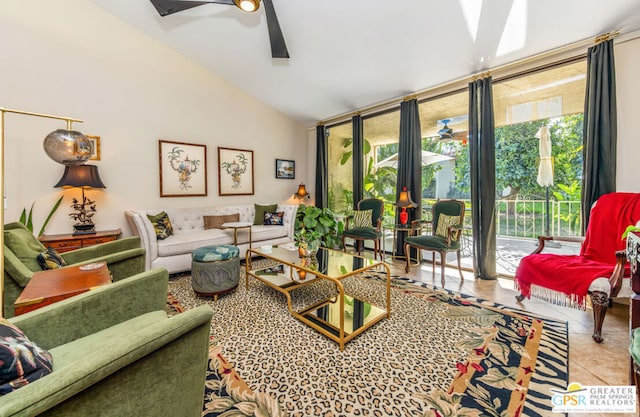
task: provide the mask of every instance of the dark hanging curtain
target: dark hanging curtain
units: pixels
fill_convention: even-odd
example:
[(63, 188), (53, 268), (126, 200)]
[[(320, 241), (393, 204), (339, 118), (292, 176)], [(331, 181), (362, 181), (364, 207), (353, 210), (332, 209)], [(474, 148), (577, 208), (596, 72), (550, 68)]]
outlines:
[(497, 279), (496, 266), (495, 205), (496, 194), (495, 179), (495, 144), (494, 121), (492, 94), (492, 77), (488, 77), (469, 83), (469, 131), (472, 227), (473, 233), (474, 269), (476, 276), (482, 279)]
[(588, 224), (591, 206), (601, 195), (616, 191), (616, 168), (617, 128), (614, 49), (613, 40), (611, 39), (589, 48), (587, 56), (587, 83), (585, 101), (583, 131), (584, 153), (583, 166), (582, 209), (583, 219), (583, 235)]
[(327, 154), (328, 150), (327, 143), (327, 138), (325, 134), (325, 125), (318, 125), (316, 129), (316, 147), (317, 145), (316, 154), (316, 167), (315, 190), (315, 206), (321, 208), (326, 208), (327, 206), (328, 182), (327, 184), (328, 172)]
[[(407, 188), (413, 201), (417, 204), (416, 208), (407, 210), (409, 214), (409, 224), (412, 220), (421, 219), (421, 204), (422, 186), (421, 182), (422, 178), (421, 173), (421, 131), (417, 99), (402, 101), (400, 109), (400, 123), (397, 180), (396, 187), (396, 202), (398, 199), (403, 187)], [(396, 253), (401, 256), (404, 256), (404, 235), (398, 232), (396, 244)], [(395, 221), (398, 225), (400, 209), (397, 208)], [(410, 255), (414, 257), (415, 253)]]
[(363, 169), (364, 159), (364, 150), (363, 127), (362, 117), (359, 114), (352, 117), (352, 143), (353, 167), (352, 172), (353, 194), (353, 209), (356, 210), (358, 202), (363, 199), (363, 191), (364, 173)]

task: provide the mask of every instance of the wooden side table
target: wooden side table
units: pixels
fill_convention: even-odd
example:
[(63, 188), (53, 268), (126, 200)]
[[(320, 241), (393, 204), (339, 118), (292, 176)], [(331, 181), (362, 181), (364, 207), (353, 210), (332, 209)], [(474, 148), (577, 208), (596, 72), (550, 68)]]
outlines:
[(36, 272), (32, 277), (14, 303), (15, 315), (23, 314), (87, 291), (93, 288), (112, 283), (111, 275), (105, 262), (100, 262)]
[(116, 240), (121, 234), (121, 230), (120, 228), (112, 230), (98, 231), (94, 234), (77, 235), (69, 234), (43, 235), (39, 236), (39, 241), (46, 247), (54, 248), (57, 252), (61, 253), (81, 248)]
[[(392, 251), (391, 258), (392, 262), (397, 260), (401, 260), (406, 263), (406, 255), (398, 255), (396, 247), (399, 233), (404, 235), (404, 237), (409, 236), (412, 228), (410, 223), (406, 224), (407, 225), (399, 224), (382, 225), (383, 230), (391, 230), (392, 234)], [(420, 255), (420, 251), (417, 251), (416, 258), (412, 258), (410, 259), (412, 267), (413, 266), (419, 265), (421, 261)], [(383, 236), (382, 245), (382, 250), (386, 257), (386, 242)], [(384, 231), (383, 234), (384, 237)]]

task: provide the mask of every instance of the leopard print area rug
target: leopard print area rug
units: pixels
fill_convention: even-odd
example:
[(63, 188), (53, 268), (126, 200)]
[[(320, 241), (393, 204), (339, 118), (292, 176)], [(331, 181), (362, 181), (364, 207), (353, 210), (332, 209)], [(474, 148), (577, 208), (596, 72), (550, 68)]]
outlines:
[[(534, 416), (549, 415), (551, 408), (549, 388), (564, 389), (567, 385), (568, 357), (566, 323), (534, 318), (516, 310), (473, 298), (438, 290), (406, 279), (394, 277), (391, 304), (391, 318), (383, 320), (349, 342), (341, 353), (337, 344), (291, 316), (287, 309), (285, 295), (251, 278), (247, 292), (242, 268), (240, 284), (236, 291), (217, 300), (198, 296), (191, 290), (190, 275), (171, 277), (169, 290), (183, 308), (189, 309), (207, 303), (215, 310), (211, 326), (213, 342), (222, 364), (220, 382), (231, 369), (241, 385), (225, 390), (223, 399), (214, 394), (205, 399), (205, 416), (247, 415), (264, 416), (422, 416), (466, 415)], [(384, 274), (374, 272), (343, 280), (347, 292), (378, 305), (384, 306)], [(323, 281), (293, 291), (294, 309), (298, 310), (328, 295), (333, 289)], [(211, 372), (220, 365), (210, 364)]]

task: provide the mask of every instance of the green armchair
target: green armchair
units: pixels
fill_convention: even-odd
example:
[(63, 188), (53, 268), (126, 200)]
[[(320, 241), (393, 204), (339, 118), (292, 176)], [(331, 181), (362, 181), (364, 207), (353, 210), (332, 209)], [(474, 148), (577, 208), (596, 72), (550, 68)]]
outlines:
[[(14, 303), (35, 272), (43, 270), (37, 262), (37, 255), (47, 250), (22, 223), (15, 222), (4, 225), (4, 286), (3, 313), (5, 318), (14, 316)], [(60, 254), (64, 261), (69, 265), (97, 262), (106, 262), (114, 282), (144, 271), (145, 267), (145, 251), (141, 246), (139, 237), (131, 237), (67, 252)]]
[(164, 269), (153, 269), (10, 319), (32, 341), (52, 355), (53, 363), (52, 373), (0, 397), (0, 415), (13, 417), (42, 415), (71, 417), (90, 416), (121, 417), (126, 416), (172, 416), (199, 417), (202, 413), (212, 311), (206, 304), (168, 318), (166, 311), (168, 272)]
[(382, 233), (381, 228), (384, 212), (384, 203), (381, 199), (369, 198), (358, 201), (357, 210), (361, 212), (371, 210), (371, 216), (366, 225), (358, 225), (354, 215), (348, 216), (346, 220), (345, 228), (342, 235), (342, 245), (343, 251), (346, 251), (346, 239), (349, 238), (354, 240), (358, 255), (361, 253), (361, 248), (366, 240), (372, 240), (374, 244), (374, 260), (379, 256), (381, 260), (384, 260), (384, 254), (382, 253), (381, 242)]
[[(457, 258), (458, 271), (462, 280), (464, 280), (461, 267), (461, 241), (463, 229), (465, 213), (465, 205), (464, 201), (458, 200), (440, 200), (432, 205), (431, 235), (418, 234), (423, 230), (422, 225), (429, 222), (421, 220), (413, 220), (410, 236), (405, 238), (405, 254), (408, 254), (411, 247), (418, 249), (432, 252), (432, 261), (433, 275), (435, 275), (435, 253), (440, 253), (441, 275), (441, 280), (443, 287), (445, 282), (445, 260), (447, 252), (456, 252)], [(407, 256), (405, 271), (408, 273), (410, 268), (410, 257)]]

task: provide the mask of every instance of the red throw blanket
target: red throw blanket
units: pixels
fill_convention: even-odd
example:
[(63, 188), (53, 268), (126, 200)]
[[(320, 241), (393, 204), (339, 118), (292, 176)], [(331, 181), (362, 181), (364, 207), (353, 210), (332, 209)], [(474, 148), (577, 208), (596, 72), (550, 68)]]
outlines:
[(640, 194), (634, 193), (609, 193), (600, 197), (591, 211), (587, 232), (579, 255), (536, 254), (528, 255), (522, 259), (516, 271), (515, 280), (516, 286), (524, 296), (531, 297), (531, 286), (541, 287), (565, 294), (580, 306), (584, 306), (584, 301), (589, 287), (594, 279), (601, 277), (609, 278), (614, 269), (616, 260), (615, 255), (616, 250), (625, 250), (626, 243), (621, 237), (627, 226), (636, 224), (640, 217)]

